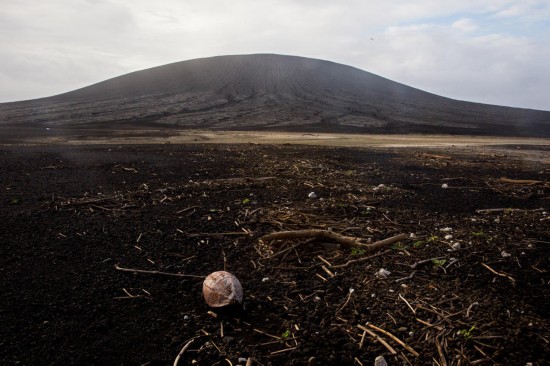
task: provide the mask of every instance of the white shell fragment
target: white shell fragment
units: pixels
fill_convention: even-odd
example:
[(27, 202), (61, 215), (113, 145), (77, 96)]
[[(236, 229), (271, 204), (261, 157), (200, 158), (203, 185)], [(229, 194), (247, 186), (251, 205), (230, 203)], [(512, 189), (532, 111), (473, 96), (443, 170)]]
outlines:
[(203, 295), (207, 305), (213, 308), (218, 308), (238, 303), (241, 304), (243, 300), (243, 291), (240, 281), (232, 274), (225, 271), (216, 271), (207, 276), (203, 283)]

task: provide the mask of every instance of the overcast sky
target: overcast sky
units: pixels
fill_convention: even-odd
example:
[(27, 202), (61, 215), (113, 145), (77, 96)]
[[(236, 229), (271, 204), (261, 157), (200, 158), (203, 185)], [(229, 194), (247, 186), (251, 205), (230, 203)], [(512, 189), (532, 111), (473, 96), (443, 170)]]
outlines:
[(133, 71), (189, 59), (228, 54), (273, 53), (296, 55), (329, 60), (354, 66), (414, 87), (451, 98), (502, 105), (550, 110), (550, 0), (353, 0), (349, 1), (305, 0), (46, 0), (0, 0), (0, 102), (36, 98), (65, 92)]

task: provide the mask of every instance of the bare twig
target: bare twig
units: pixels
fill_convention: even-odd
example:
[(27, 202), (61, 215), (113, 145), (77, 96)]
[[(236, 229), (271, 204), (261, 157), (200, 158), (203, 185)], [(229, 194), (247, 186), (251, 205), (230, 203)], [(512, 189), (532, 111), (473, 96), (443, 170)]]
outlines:
[(121, 267), (116, 264), (114, 265), (115, 269), (119, 271), (126, 272), (139, 273), (146, 274), (161, 275), (177, 277), (190, 278), (197, 278), (204, 279), (205, 277), (206, 276), (190, 275), (186, 274), (172, 273), (156, 271), (143, 270), (128, 268)]
[(390, 252), (390, 250), (386, 250), (386, 251), (375, 254), (370, 256), (357, 259), (349, 260), (346, 263), (338, 265), (332, 265), (331, 268), (343, 268), (347, 267), (352, 264), (356, 264), (357, 263), (366, 261), (379, 256), (382, 256)]
[(196, 338), (191, 338), (183, 347), (179, 353), (174, 361), (173, 366), (177, 366), (181, 357), (193, 342), (195, 339)]
[(390, 351), (390, 353), (394, 355), (397, 354), (397, 353), (394, 348), (390, 346), (387, 342), (375, 333), (373, 332), (369, 329), (361, 325), (358, 325), (357, 327), (370, 335), (374, 338)]
[(416, 357), (419, 357), (419, 354), (413, 349), (391, 333), (374, 325), (369, 323), (367, 326), (388, 336), (398, 343), (399, 344)]
[(514, 286), (516, 283), (515, 279), (509, 275), (504, 273), (498, 272), (484, 263), (480, 263), (480, 264), (494, 274), (498, 276), (507, 278), (511, 281)]
[(416, 315), (416, 311), (404, 297), (400, 294), (399, 293), (398, 297), (405, 302), (408, 307), (410, 308), (414, 315)]

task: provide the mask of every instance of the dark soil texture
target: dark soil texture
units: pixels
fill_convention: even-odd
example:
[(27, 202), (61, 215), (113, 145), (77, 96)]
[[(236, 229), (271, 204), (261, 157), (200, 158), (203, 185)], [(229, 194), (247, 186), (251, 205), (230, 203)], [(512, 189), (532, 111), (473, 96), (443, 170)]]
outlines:
[[(0, 148), (0, 364), (7, 365), (171, 365), (184, 345), (194, 340), (180, 357), (179, 365), (244, 365), (249, 358), (253, 365), (372, 365), (378, 355), (392, 365), (545, 365), (550, 360), (549, 283), (549, 165), (539, 162), (518, 159), (490, 149), (363, 149), (291, 146), (228, 145), (8, 146)], [(244, 312), (210, 313), (202, 296), (202, 279), (150, 273), (123, 272), (114, 267), (202, 276), (224, 269), (236, 275), (245, 290)], [(403, 233), (410, 238), (372, 253), (314, 241), (262, 242), (259, 237), (279, 230), (323, 229), (373, 242)]]

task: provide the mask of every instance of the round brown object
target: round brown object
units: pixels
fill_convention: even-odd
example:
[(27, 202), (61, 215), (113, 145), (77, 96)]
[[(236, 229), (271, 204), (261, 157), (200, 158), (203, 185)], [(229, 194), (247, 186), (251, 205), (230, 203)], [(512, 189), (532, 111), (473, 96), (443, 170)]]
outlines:
[(203, 283), (203, 295), (206, 302), (211, 308), (218, 308), (238, 303), (241, 304), (243, 300), (243, 292), (242, 287), (238, 279), (230, 273), (225, 271), (216, 271), (207, 276)]

